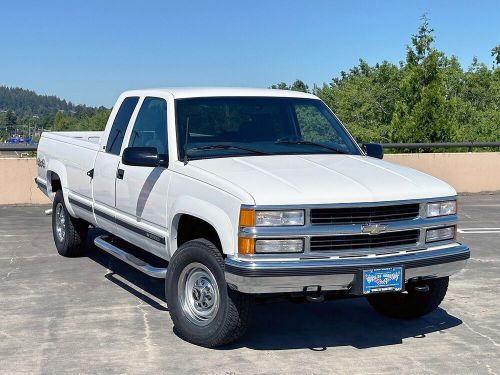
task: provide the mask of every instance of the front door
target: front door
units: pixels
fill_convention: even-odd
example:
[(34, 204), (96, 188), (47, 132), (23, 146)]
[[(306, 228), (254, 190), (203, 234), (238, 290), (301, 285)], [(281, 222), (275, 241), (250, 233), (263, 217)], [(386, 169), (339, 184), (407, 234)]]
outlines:
[(112, 233), (116, 233), (115, 212), (116, 175), (120, 159), (120, 154), (125, 133), (135, 108), (139, 100), (139, 97), (127, 97), (122, 102), (116, 114), (105, 145), (101, 144), (101, 148), (97, 154), (95, 162), (92, 183), (94, 202), (94, 212), (97, 226)]
[[(118, 168), (118, 178), (116, 184), (116, 219), (118, 235), (122, 238), (163, 258), (167, 257), (167, 235), (166, 220), (167, 192), (171, 173), (164, 167), (149, 167), (124, 165), (120, 160)], [(146, 97), (143, 101), (133, 127), (129, 134), (128, 147), (155, 147), (163, 160), (168, 160), (167, 121), (167, 103), (165, 99), (154, 97)]]

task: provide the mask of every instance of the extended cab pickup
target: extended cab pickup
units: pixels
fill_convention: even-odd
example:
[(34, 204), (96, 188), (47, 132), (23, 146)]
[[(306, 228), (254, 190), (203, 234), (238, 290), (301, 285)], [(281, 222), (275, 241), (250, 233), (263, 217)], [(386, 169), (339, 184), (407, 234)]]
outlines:
[(375, 144), (358, 145), (328, 107), (314, 95), (289, 91), (257, 89), (197, 88), (130, 90), (119, 97), (103, 132), (44, 132), (37, 151), (38, 176), (35, 181), (53, 202), (52, 216), (53, 236), (58, 252), (64, 256), (81, 256), (89, 227), (103, 229), (94, 241), (95, 245), (151, 276), (165, 279), (167, 301), (170, 314), (180, 336), (198, 345), (213, 347), (231, 342), (242, 335), (247, 325), (254, 296), (281, 293), (292, 299), (315, 301), (346, 295), (364, 295), (378, 313), (399, 318), (415, 318), (433, 311), (442, 301), (447, 291), (449, 276), (463, 268), (470, 255), (468, 247), (456, 241), (457, 217), (456, 191), (446, 183), (414, 170), (382, 161), (382, 148)]

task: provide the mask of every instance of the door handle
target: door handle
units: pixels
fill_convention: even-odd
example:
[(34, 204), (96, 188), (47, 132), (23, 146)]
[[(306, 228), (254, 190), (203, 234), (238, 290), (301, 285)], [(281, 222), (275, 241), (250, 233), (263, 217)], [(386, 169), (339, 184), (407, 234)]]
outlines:
[(117, 172), (116, 177), (119, 179), (123, 180), (124, 174), (124, 170), (122, 169), (118, 169)]

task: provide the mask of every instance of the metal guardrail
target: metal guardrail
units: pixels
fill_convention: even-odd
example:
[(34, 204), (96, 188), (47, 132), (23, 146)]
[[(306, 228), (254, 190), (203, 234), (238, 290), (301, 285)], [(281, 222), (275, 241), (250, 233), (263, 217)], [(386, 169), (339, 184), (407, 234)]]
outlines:
[(0, 151), (14, 151), (23, 152), (36, 151), (37, 149), (37, 145), (16, 144), (0, 144)]
[[(452, 148), (467, 148), (469, 152), (476, 148), (500, 148), (500, 142), (458, 142), (452, 143), (445, 142), (443, 143), (383, 143), (381, 144), (384, 149), (410, 149), (414, 150), (419, 149)], [(37, 145), (13, 144), (0, 144), (0, 151), (24, 151), (28, 152), (37, 150)]]
[(411, 150), (420, 149), (425, 149), (448, 148), (467, 148), (470, 153), (474, 148), (500, 148), (500, 142), (477, 142), (471, 141), (469, 142), (462, 142), (422, 143), (383, 143), (381, 144), (384, 149), (413, 149)]

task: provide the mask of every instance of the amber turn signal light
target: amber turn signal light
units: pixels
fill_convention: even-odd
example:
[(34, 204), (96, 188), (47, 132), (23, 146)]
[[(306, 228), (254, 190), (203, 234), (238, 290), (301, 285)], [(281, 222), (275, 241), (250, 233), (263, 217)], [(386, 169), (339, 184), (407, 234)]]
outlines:
[[(251, 209), (241, 209), (240, 212), (239, 223), (239, 227), (251, 227), (255, 226), (255, 211)], [(239, 254), (254, 254), (255, 250), (255, 240), (252, 238), (238, 237), (238, 250)]]
[(238, 240), (238, 250), (239, 254), (254, 254), (255, 248), (255, 241), (253, 238), (249, 238), (239, 237)]
[(239, 225), (240, 227), (244, 226), (251, 227), (255, 226), (255, 212), (254, 210), (246, 209), (241, 209), (240, 212)]

